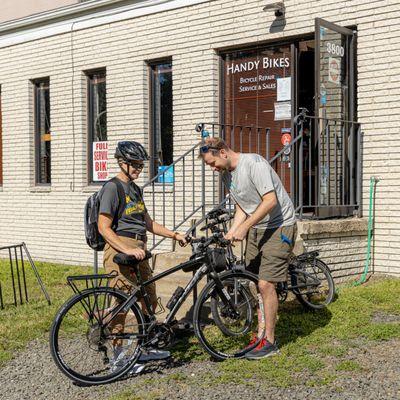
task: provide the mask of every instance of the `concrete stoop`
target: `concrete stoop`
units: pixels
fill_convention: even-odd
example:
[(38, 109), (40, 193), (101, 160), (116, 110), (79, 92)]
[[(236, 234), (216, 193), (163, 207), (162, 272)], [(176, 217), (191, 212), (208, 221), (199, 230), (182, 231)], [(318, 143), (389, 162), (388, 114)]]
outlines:
[[(178, 286), (184, 288), (193, 276), (193, 272), (184, 272), (180, 270), (159, 280), (156, 283), (157, 296), (160, 297), (161, 302), (165, 310), (156, 316), (159, 320), (163, 320), (170, 311), (165, 307)], [(153, 264), (153, 275), (156, 275), (188, 260), (191, 254), (191, 247), (182, 249), (180, 248), (172, 252), (160, 253), (153, 255), (152, 266)], [(180, 309), (176, 316), (177, 319), (185, 318), (190, 314), (193, 303), (193, 294), (190, 294)], [(204, 286), (205, 282), (205, 278), (198, 286), (198, 294)]]

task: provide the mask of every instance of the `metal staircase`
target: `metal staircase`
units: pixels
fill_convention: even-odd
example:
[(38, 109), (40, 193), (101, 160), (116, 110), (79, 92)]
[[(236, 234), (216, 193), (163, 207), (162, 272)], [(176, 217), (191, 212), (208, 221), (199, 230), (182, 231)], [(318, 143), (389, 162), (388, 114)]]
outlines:
[[(150, 214), (154, 220), (175, 230), (188, 231), (203, 223), (208, 210), (225, 203), (227, 207), (232, 207), (231, 200), (225, 189), (218, 173), (213, 173), (198, 157), (198, 149), (205, 137), (222, 137), (235, 151), (258, 153), (265, 157), (278, 174), (291, 197), (299, 219), (306, 217), (321, 218), (332, 216), (350, 216), (357, 212), (361, 216), (361, 141), (362, 137), (360, 124), (352, 121), (344, 121), (308, 116), (305, 109), (292, 122), (291, 133), (291, 141), (283, 146), (280, 142), (280, 132), (275, 133), (269, 128), (213, 123), (198, 123), (195, 129), (202, 139), (173, 162), (167, 169), (160, 172), (143, 186), (146, 205)], [(164, 238), (158, 239), (153, 235), (150, 241), (149, 249), (171, 250)]]

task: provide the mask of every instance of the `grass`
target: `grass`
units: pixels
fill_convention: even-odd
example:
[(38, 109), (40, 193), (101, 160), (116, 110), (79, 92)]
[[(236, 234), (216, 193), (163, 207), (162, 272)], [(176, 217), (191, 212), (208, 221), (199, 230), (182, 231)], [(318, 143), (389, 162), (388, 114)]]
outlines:
[[(197, 385), (201, 387), (209, 387), (227, 384), (251, 385), (255, 382), (264, 382), (269, 385), (284, 387), (302, 384), (312, 387), (331, 384), (339, 374), (362, 372), (367, 367), (348, 357), (349, 351), (395, 338), (400, 338), (400, 299), (397, 295), (400, 291), (400, 279), (388, 278), (369, 282), (366, 286), (342, 288), (338, 299), (327, 308), (318, 312), (306, 312), (296, 301), (284, 303), (281, 307), (277, 330), (281, 355), (256, 362), (244, 360), (229, 360), (211, 365), (212, 370), (193, 375), (180, 372), (158, 377), (155, 381), (150, 379), (154, 389), (143, 392), (143, 382), (114, 395), (110, 400), (140, 399), (151, 400), (162, 397), (162, 386), (183, 386)], [(91, 273), (90, 268), (55, 265), (46, 263), (37, 263), (38, 269), (52, 300), (52, 305), (48, 306), (37, 284), (29, 265), (27, 269), (27, 279), (31, 302), (16, 307), (12, 305), (12, 293), (7, 262), (0, 260), (0, 276), (6, 308), (0, 311), (0, 366), (12, 358), (14, 353), (24, 348), (28, 342), (37, 338), (47, 341), (47, 335), (56, 311), (65, 300), (72, 295), (72, 291), (66, 284), (66, 277), (73, 274)], [(174, 358), (182, 362), (201, 362), (210, 358), (199, 346), (196, 337), (185, 337), (173, 350)], [(374, 317), (377, 313), (382, 319), (375, 323)], [(382, 317), (386, 315), (391, 316), (386, 323)]]
[[(229, 360), (214, 364), (211, 372), (196, 374), (195, 376), (179, 373), (157, 378), (152, 384), (154, 390), (149, 392), (141, 392), (142, 383), (133, 386), (113, 396), (108, 400), (129, 400), (133, 394), (144, 399), (156, 399), (161, 397), (162, 387), (174, 385), (209, 387), (218, 386), (226, 384), (247, 385), (263, 382), (269, 386), (288, 387), (300, 384), (312, 387), (331, 385), (339, 375), (350, 373), (359, 373), (368, 368), (368, 365), (361, 365), (356, 361), (348, 358), (348, 351), (376, 344), (381, 341), (400, 338), (400, 320), (383, 323), (374, 323), (373, 316), (377, 313), (400, 316), (400, 299), (397, 295), (400, 291), (400, 279), (388, 279), (369, 282), (366, 286), (342, 288), (338, 299), (326, 309), (318, 312), (305, 312), (301, 306), (294, 301), (282, 304), (280, 311), (280, 316), (277, 326), (277, 338), (279, 336), (281, 355), (255, 362), (244, 360)], [(188, 337), (174, 349), (174, 357), (184, 361), (200, 361), (208, 359), (193, 337)]]
[[(26, 262), (26, 276), (29, 302), (15, 307), (13, 304), (13, 293), (10, 275), (9, 261), (0, 260), (0, 281), (2, 285), (3, 297), (5, 304), (5, 309), (0, 311), (0, 366), (12, 358), (13, 354), (17, 351), (23, 349), (29, 341), (38, 338), (43, 338), (47, 341), (47, 334), (49, 330), (56, 311), (65, 300), (72, 295), (72, 291), (66, 284), (66, 277), (70, 275), (86, 273), (92, 273), (88, 267), (78, 267), (36, 262), (35, 264), (53, 303), (49, 306), (45, 298), (38, 285), (30, 265)], [(19, 303), (19, 293), (17, 289), (18, 305)]]

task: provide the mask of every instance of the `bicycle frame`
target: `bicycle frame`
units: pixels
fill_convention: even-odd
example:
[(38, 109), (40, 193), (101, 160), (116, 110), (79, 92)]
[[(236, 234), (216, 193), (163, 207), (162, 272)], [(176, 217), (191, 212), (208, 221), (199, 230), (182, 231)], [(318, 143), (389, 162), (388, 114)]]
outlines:
[[(234, 309), (234, 305), (228, 293), (224, 289), (222, 283), (218, 280), (218, 275), (208, 255), (208, 251), (206, 253), (178, 265), (166, 271), (160, 273), (148, 280), (143, 282), (138, 266), (133, 266), (138, 280), (138, 287), (130, 294), (128, 299), (112, 310), (111, 313), (102, 318), (108, 321), (101, 326), (103, 327), (110, 324), (113, 320), (121, 311), (126, 313), (133, 304), (136, 303), (139, 297), (143, 298), (147, 311), (152, 319), (149, 327), (145, 330), (144, 335), (156, 324), (155, 314), (153, 310), (147, 293), (145, 289), (148, 285), (176, 272), (185, 268), (199, 268), (184, 289), (184, 291), (166, 317), (163, 324), (167, 325), (171, 323), (179, 309), (190, 293), (203, 277), (208, 274), (211, 278), (215, 280), (219, 295)], [(131, 338), (132, 334), (116, 334), (115, 336), (119, 338)]]

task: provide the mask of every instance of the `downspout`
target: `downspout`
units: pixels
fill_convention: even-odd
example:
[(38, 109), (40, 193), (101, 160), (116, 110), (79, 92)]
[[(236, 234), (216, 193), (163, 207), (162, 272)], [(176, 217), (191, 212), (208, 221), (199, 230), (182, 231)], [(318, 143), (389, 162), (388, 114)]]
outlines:
[(360, 278), (350, 286), (358, 286), (364, 283), (366, 280), (369, 270), (371, 258), (371, 247), (373, 230), (374, 220), (374, 197), (375, 187), (379, 180), (379, 179), (373, 176), (370, 179), (369, 207), (368, 228), (368, 238), (367, 245), (366, 258), (364, 270)]

